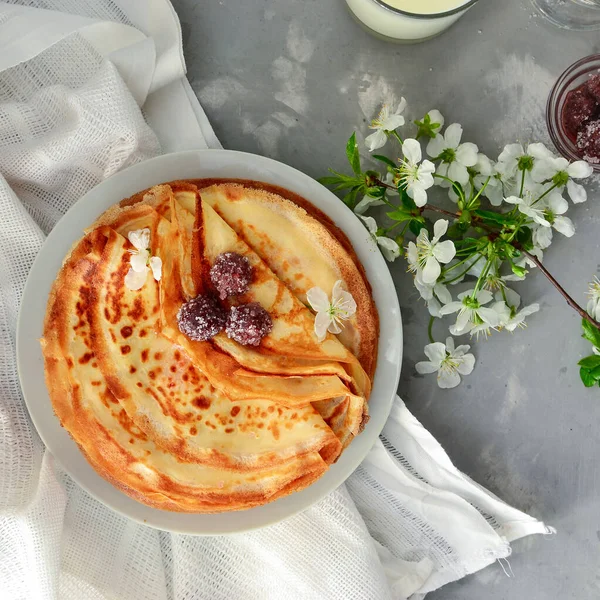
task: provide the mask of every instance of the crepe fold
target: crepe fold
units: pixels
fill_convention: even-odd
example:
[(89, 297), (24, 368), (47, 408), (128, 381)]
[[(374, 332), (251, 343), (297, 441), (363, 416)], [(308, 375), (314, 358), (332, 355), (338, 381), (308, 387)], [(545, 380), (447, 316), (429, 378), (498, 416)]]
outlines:
[[(345, 344), (331, 335), (321, 344), (314, 334), (314, 316), (303, 302), (303, 294), (276, 271), (282, 267), (252, 245), (193, 184), (182, 182), (154, 187), (131, 202), (111, 207), (90, 227), (65, 260), (49, 298), (42, 341), (47, 386), (55, 412), (95, 470), (127, 494), (148, 505), (167, 510), (191, 512), (221, 512), (257, 506), (306, 487), (323, 475), (366, 422), (371, 379), (359, 360), (361, 328), (355, 325)], [(274, 327), (258, 347), (242, 346), (221, 333), (208, 342), (194, 342), (179, 331), (176, 315), (184, 302), (211, 289), (209, 267), (222, 252), (235, 252), (246, 257), (253, 267), (253, 279), (247, 292), (233, 302), (257, 302), (270, 313)], [(151, 254), (162, 258), (162, 279), (156, 282), (149, 270), (143, 288), (133, 291), (124, 284), (132, 249), (127, 234), (146, 227), (150, 230)], [(283, 248), (291, 261), (305, 261), (301, 234), (296, 248)]]

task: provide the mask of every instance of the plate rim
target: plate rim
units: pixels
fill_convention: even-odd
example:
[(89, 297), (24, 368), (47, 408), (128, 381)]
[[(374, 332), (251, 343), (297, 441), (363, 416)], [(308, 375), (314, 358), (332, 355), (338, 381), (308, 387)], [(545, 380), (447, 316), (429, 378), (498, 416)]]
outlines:
[[(390, 413), (399, 382), (403, 352), (403, 330), (398, 296), (387, 264), (366, 230), (353, 212), (330, 191), (308, 175), (290, 166), (270, 158), (246, 152), (222, 149), (198, 149), (160, 155), (121, 170), (92, 188), (79, 198), (59, 220), (47, 236), (30, 269), (23, 291), (17, 319), (16, 338), (17, 369), (22, 392), (31, 420), (46, 448), (74, 481), (103, 505), (119, 514), (156, 529), (191, 535), (225, 535), (249, 531), (272, 525), (308, 509), (345, 482), (364, 459), (376, 441)], [(374, 250), (375, 254), (367, 261), (360, 259), (368, 275), (375, 269), (377, 276), (377, 285), (368, 277), (375, 294), (392, 291), (385, 300), (392, 305), (383, 307), (376, 301), (381, 325), (382, 314), (392, 313), (396, 316), (395, 331), (385, 336), (393, 359), (386, 362), (388, 383), (381, 384), (377, 374), (380, 370), (382, 337), (380, 328), (379, 351), (373, 390), (379, 392), (379, 384), (387, 388), (386, 397), (379, 398), (377, 423), (370, 423), (336, 463), (317, 481), (305, 489), (269, 503), (242, 511), (231, 511), (213, 514), (172, 512), (150, 507), (133, 499), (101, 477), (85, 459), (76, 443), (62, 426), (52, 407), (46, 387), (43, 367), (29, 365), (28, 347), (38, 346), (38, 360), (41, 355), (40, 336), (33, 340), (28, 335), (37, 322), (43, 324), (49, 290), (36, 294), (39, 285), (37, 275), (47, 261), (52, 262), (52, 248), (62, 246), (57, 241), (71, 223), (86, 214), (88, 227), (99, 214), (120, 200), (160, 182), (138, 185), (136, 176), (149, 181), (162, 164), (174, 174), (161, 182), (193, 178), (176, 173), (179, 164), (198, 162), (197, 167), (202, 169), (202, 163), (209, 155), (226, 163), (239, 161), (240, 169), (265, 170), (265, 175), (297, 180), (298, 184), (314, 190), (327, 200), (309, 198), (306, 191), (291, 189), (289, 183), (265, 181), (299, 194), (335, 221), (331, 211), (353, 217), (345, 224), (337, 224), (350, 240), (358, 256)], [(112, 192), (105, 203), (92, 203), (103, 190), (132, 188), (131, 181), (136, 181), (137, 189), (130, 192)], [(243, 525), (202, 527), (197, 524), (206, 521), (242, 521)], [(48, 402), (54, 424), (41, 422), (41, 412), (49, 407), (38, 408), (39, 402)], [(33, 397), (33, 387), (40, 386), (29, 380), (35, 370), (43, 385), (42, 397)], [(42, 314), (30, 319), (24, 316), (32, 303), (43, 304)], [(68, 251), (60, 254), (58, 267), (41, 274), (54, 280)], [(357, 225), (361, 228), (367, 243), (356, 247)], [(66, 467), (59, 457), (74, 450), (76, 454)], [(82, 234), (82, 227), (70, 237), (69, 248)], [(58, 448), (59, 440), (56, 436), (63, 438), (69, 448)], [(263, 180), (256, 174), (238, 179)], [(197, 521), (194, 527), (187, 526), (185, 521)], [(196, 178), (218, 177), (218, 175), (201, 175)], [(271, 512), (273, 517), (263, 516), (265, 512)], [(253, 523), (252, 515), (261, 517)], [(347, 462), (356, 463), (350, 469)], [(358, 461), (354, 454), (361, 454)], [(348, 227), (356, 232), (347, 232)]]

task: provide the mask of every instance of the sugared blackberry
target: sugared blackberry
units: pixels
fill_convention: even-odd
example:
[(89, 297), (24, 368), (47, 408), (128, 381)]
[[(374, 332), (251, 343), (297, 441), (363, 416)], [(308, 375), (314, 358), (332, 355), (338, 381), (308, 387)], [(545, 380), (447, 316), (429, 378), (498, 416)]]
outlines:
[(260, 304), (255, 302), (237, 306), (233, 306), (230, 311), (226, 326), (226, 334), (232, 339), (243, 345), (250, 345), (255, 346), (259, 345), (263, 337), (271, 332), (273, 325), (272, 320), (269, 314)]
[(252, 279), (252, 267), (246, 257), (234, 252), (225, 252), (217, 257), (210, 271), (211, 281), (219, 293), (219, 297), (223, 300), (229, 296), (242, 294), (246, 292)]
[(194, 341), (205, 341), (210, 339), (223, 330), (227, 321), (227, 313), (220, 305), (217, 299), (212, 295), (200, 295), (183, 304), (180, 309), (177, 315), (178, 325), (181, 332)]

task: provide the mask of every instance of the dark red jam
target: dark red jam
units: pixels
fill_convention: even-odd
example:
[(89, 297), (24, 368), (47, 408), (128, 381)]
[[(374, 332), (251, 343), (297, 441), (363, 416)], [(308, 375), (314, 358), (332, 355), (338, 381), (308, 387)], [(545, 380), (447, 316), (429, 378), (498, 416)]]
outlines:
[(600, 164), (600, 74), (595, 74), (587, 81), (568, 93), (562, 111), (562, 120), (565, 131), (570, 139), (577, 147), (585, 161), (592, 164)]

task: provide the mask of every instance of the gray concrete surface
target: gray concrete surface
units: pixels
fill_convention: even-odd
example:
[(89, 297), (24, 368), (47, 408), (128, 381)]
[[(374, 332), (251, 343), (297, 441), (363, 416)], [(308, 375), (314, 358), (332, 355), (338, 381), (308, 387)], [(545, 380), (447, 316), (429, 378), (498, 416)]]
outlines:
[[(341, 0), (291, 2), (287, 0), (212, 1), (173, 0), (182, 22), (189, 78), (225, 147), (271, 156), (318, 178), (330, 167), (344, 168), (344, 143), (355, 128), (363, 135), (380, 99), (390, 92), (407, 97), (412, 117), (434, 107), (465, 126), (465, 137), (493, 157), (506, 142), (546, 140), (544, 108), (549, 88), (564, 68), (583, 56), (600, 51), (600, 34), (560, 31), (536, 15), (528, 0), (483, 0), (447, 34), (419, 46), (394, 45), (371, 37), (357, 26)], [(476, 370), (461, 387), (451, 391), (438, 390), (433, 379), (417, 376), (414, 369), (426, 341), (427, 316), (401, 261), (391, 267), (402, 306), (405, 331), (405, 358), (399, 391), (413, 412), (442, 443), (458, 467), (510, 503), (558, 528), (558, 536), (535, 536), (516, 543), (510, 561), (515, 578), (507, 578), (497, 564), (427, 596), (433, 600), (495, 600), (600, 599), (600, 436), (600, 390), (585, 390), (579, 382), (576, 361), (590, 349), (579, 336), (579, 320), (539, 273), (518, 287), (525, 302), (539, 301), (543, 308), (524, 331), (494, 335), (488, 342), (475, 342)], [(583, 301), (587, 281), (599, 271), (600, 184), (594, 182), (588, 203), (570, 211), (579, 233), (572, 240), (558, 239), (547, 254), (546, 264), (575, 296)]]

